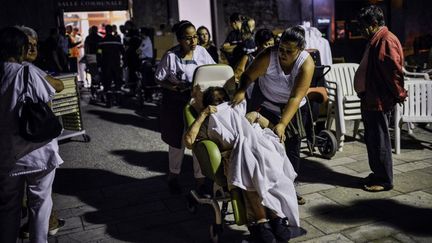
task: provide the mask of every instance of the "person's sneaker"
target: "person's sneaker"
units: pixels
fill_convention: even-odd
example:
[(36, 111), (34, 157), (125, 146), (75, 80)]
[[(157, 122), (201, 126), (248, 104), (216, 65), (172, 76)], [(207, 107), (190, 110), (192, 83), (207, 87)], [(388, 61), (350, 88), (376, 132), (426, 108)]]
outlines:
[(58, 221), (51, 224), (51, 221), (49, 227), (48, 235), (52, 236), (54, 235), (58, 233), (56, 232), (58, 232), (60, 228), (64, 227), (66, 222), (65, 219), (57, 218), (56, 221)]
[(180, 194), (182, 193), (182, 189), (178, 181), (178, 178), (175, 177), (173, 178), (168, 179), (168, 184), (169, 190), (171, 194)]
[(255, 243), (275, 243), (277, 242), (275, 236), (272, 231), (272, 229), (269, 223), (265, 222), (266, 223), (260, 223), (249, 226), (249, 230), (253, 241)]
[(279, 217), (269, 220), (269, 223), (275, 236), (277, 240), (282, 241), (288, 241), (291, 237), (291, 233), (288, 227), (288, 222), (287, 218), (282, 218)]

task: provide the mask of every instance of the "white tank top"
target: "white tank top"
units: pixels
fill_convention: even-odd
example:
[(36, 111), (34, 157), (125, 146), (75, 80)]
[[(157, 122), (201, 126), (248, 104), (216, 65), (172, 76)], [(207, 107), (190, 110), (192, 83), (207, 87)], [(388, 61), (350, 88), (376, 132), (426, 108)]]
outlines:
[[(270, 62), (265, 75), (261, 76), (258, 81), (259, 83), (260, 89), (264, 96), (269, 100), (276, 103), (287, 103), (291, 95), (292, 90), (297, 76), (301, 67), (306, 59), (310, 54), (306, 51), (301, 51), (293, 66), (291, 73), (286, 75), (282, 69), (279, 62), (278, 53), (278, 49), (272, 49), (270, 56)], [(273, 104), (267, 101), (265, 101), (262, 105), (270, 110), (280, 114), (280, 108)], [(301, 102), (300, 107), (304, 105), (306, 101), (304, 97)]]

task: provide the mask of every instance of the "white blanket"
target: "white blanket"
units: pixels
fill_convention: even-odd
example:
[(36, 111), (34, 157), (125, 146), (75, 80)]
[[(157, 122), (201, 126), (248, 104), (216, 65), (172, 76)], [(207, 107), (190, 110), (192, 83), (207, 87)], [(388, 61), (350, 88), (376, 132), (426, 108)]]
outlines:
[(261, 129), (258, 124), (251, 125), (245, 117), (246, 107), (245, 101), (233, 108), (227, 103), (220, 104), (217, 108), (217, 112), (211, 115), (209, 121), (209, 129), (208, 134), (211, 139), (216, 141), (222, 145), (232, 145), (233, 149), (231, 154), (229, 170), (227, 176), (229, 184), (233, 185), (245, 190), (257, 191), (262, 200), (262, 204), (266, 207), (273, 210), (279, 217), (287, 217), (291, 226), (299, 226), (299, 215), (296, 194), (293, 182), (297, 175), (294, 170), (285, 152), (284, 145), (279, 142), (279, 138), (269, 129)]

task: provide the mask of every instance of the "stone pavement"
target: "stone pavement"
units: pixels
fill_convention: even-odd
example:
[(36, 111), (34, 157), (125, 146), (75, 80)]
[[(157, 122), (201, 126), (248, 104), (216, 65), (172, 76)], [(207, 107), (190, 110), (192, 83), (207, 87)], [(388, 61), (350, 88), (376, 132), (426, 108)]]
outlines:
[[(166, 182), (167, 160), (167, 146), (162, 142), (158, 131), (157, 108), (149, 106), (138, 112), (128, 107), (106, 109), (100, 106), (87, 104), (88, 97), (84, 96), (82, 103), (84, 126), (92, 141), (86, 144), (80, 136), (61, 143), (60, 148), (61, 155), (65, 162), (57, 172), (53, 190), (54, 207), (59, 216), (66, 219), (66, 226), (60, 230), (56, 236), (50, 237), (49, 242), (142, 242), (147, 243), (170, 242), (177, 243), (209, 242), (209, 226), (213, 221), (213, 211), (208, 207), (200, 207), (195, 215), (187, 211), (184, 196), (170, 195)], [(402, 134), (402, 153), (394, 156), (394, 190), (380, 193), (371, 193), (358, 189), (358, 179), (367, 176), (369, 172), (365, 145), (357, 138), (348, 137), (343, 151), (330, 160), (304, 154), (298, 191), (306, 198), (307, 203), (300, 207), (301, 225), (308, 231), (307, 235), (292, 240), (291, 242), (432, 242), (432, 148), (432, 127), (416, 128), (413, 135)], [(225, 226), (220, 242), (241, 242), (249, 237), (245, 226)], [(193, 186), (191, 157), (189, 152), (185, 159), (180, 181), (186, 190)]]

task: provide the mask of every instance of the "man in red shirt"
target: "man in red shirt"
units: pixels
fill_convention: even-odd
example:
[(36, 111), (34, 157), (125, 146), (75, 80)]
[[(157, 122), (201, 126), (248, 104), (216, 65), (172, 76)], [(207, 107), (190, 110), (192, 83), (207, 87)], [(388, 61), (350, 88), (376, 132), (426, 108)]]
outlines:
[(403, 69), (403, 53), (401, 45), (397, 37), (392, 33), (388, 29), (385, 25), (383, 11), (378, 7), (374, 5), (361, 9), (358, 18), (363, 30), (363, 34), (369, 41), (362, 60), (355, 76), (354, 85), (357, 93), (361, 100), (361, 106), (362, 118), (365, 130), (364, 138), (367, 148), (369, 164), (372, 172), (366, 179), (364, 183), (363, 189), (367, 191), (376, 192), (390, 190), (393, 188), (393, 171), (392, 150), (388, 126), (388, 116), (396, 104), (404, 101), (407, 96), (404, 86)]

